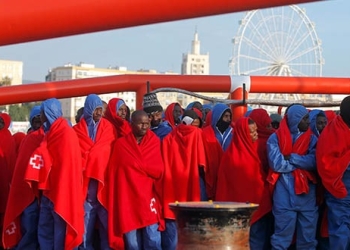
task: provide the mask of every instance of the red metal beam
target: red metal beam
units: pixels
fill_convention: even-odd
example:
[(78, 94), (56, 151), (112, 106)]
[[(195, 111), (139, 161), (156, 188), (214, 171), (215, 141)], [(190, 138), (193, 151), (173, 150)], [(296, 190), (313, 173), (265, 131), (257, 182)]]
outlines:
[[(219, 92), (228, 93), (232, 92), (244, 83), (248, 84), (246, 90), (250, 93), (300, 93), (304, 94), (308, 93), (323, 94), (350, 94), (350, 78), (302, 77), (280, 77), (256, 76), (246, 77), (246, 81), (239, 78), (232, 77), (232, 82), (230, 76), (216, 75), (203, 76), (199, 75), (120, 75), (114, 76), (63, 81), (49, 82), (33, 84), (2, 87), (0, 93), (0, 105), (44, 100), (51, 97), (62, 98), (66, 98), (78, 96), (83, 96), (91, 93), (100, 94), (117, 92), (134, 91), (141, 93), (140, 89), (145, 90), (146, 82), (149, 81), (151, 90), (159, 88), (168, 87), (178, 88), (196, 92)], [(142, 100), (142, 95), (138, 95), (136, 105), (140, 108)], [(237, 78), (238, 84), (232, 84)]]
[(221, 14), (244, 11), (254, 9), (301, 3), (320, 1), (321, 0), (214, 0), (132, 0), (106, 0), (102, 1), (90, 0), (63, 0), (55, 1), (51, 0), (43, 1), (17, 0), (0, 0), (0, 46), (45, 39), (95, 32), (155, 23)]

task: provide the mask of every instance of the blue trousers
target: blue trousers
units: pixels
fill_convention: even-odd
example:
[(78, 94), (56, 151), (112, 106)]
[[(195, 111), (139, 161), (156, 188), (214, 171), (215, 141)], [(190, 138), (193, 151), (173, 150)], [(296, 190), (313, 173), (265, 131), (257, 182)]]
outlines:
[(133, 230), (124, 234), (124, 241), (125, 249), (128, 250), (162, 250), (161, 241), (161, 234), (159, 230), (158, 232), (158, 224), (152, 224), (152, 225), (144, 227), (139, 229)]
[(270, 239), (273, 233), (274, 223), (274, 219), (272, 213), (268, 213), (260, 219), (253, 224), (251, 225), (249, 235), (249, 241), (250, 249), (255, 250), (270, 250), (271, 248)]
[(19, 250), (23, 249), (30, 250), (34, 250), (38, 249), (39, 244), (38, 241), (38, 231), (39, 209), (39, 204), (37, 199), (35, 199), (23, 212), (20, 219), (21, 227), (22, 238), (21, 239), (17, 245), (13, 250)]
[(107, 211), (98, 201), (92, 202), (84, 201), (84, 209), (85, 213), (84, 218), (84, 231), (83, 242), (78, 249), (91, 250), (95, 250), (93, 245), (95, 228), (97, 222), (100, 239), (100, 250), (110, 250), (108, 239), (108, 230), (107, 232), (108, 218)]
[(178, 240), (177, 229), (176, 225), (176, 221), (174, 220), (169, 219), (165, 219), (165, 223), (166, 227), (165, 231), (162, 231), (161, 234), (161, 241), (162, 249), (171, 250), (176, 250), (176, 248)]
[(51, 250), (64, 250), (65, 243), (66, 229), (66, 223), (54, 210), (54, 205), (46, 196), (42, 196), (41, 201), (39, 217), (38, 232), (38, 237), (40, 249)]

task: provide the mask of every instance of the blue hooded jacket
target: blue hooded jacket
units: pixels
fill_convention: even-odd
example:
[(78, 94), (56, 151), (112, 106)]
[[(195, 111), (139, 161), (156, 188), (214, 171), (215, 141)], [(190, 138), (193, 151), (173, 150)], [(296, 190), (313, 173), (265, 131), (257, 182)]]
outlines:
[(54, 98), (52, 98), (44, 101), (41, 105), (40, 111), (44, 113), (47, 119), (47, 121), (43, 123), (44, 130), (45, 132), (49, 131), (49, 130), (51, 126), (58, 118), (62, 117), (62, 111), (61, 104), (58, 99)]
[(38, 106), (34, 106), (31, 110), (29, 119), (31, 127), (33, 127), (32, 124), (34, 116), (35, 117), (40, 115), (41, 107), (42, 106), (36, 105)]
[(220, 132), (216, 125), (219, 120), (223, 114), (227, 111), (231, 111), (229, 107), (225, 104), (219, 103), (213, 107), (212, 112), (212, 116), (211, 125), (217, 139), (224, 151), (227, 149), (231, 142), (232, 138), (232, 127), (230, 126), (225, 130), (223, 134)]
[(95, 122), (93, 119), (93, 114), (96, 108), (103, 108), (103, 104), (101, 99), (100, 98), (100, 97), (95, 94), (92, 94), (88, 95), (85, 101), (84, 106), (83, 116), (86, 122), (88, 130), (89, 136), (93, 142), (94, 140), (95, 142), (96, 133), (99, 123), (100, 122)]
[(316, 125), (317, 121), (317, 116), (320, 114), (324, 116), (327, 120), (327, 118), (324, 112), (324, 111), (317, 109), (313, 110), (312, 109), (309, 113), (310, 127), (310, 128), (316, 137), (319, 137), (320, 134), (318, 130)]

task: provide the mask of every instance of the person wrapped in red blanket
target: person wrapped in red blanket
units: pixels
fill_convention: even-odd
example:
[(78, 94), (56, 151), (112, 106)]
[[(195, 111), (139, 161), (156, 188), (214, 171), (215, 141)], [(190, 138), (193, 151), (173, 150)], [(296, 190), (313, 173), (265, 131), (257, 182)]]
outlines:
[(120, 237), (124, 236), (125, 249), (161, 249), (161, 238), (159, 228), (162, 216), (162, 212), (159, 198), (161, 194), (161, 183), (164, 170), (164, 166), (161, 155), (160, 140), (150, 129), (150, 125), (148, 115), (143, 111), (139, 110), (132, 113), (131, 121), (132, 132), (116, 140), (109, 165), (110, 170), (109, 179), (109, 190), (108, 194), (109, 200), (109, 238), (112, 248), (118, 248)]
[(15, 165), (16, 157), (16, 146), (15, 141), (10, 132), (9, 129), (11, 122), (11, 117), (6, 113), (0, 113), (0, 173), (0, 227), (2, 232), (2, 228), (6, 206), (10, 189), (10, 184), (14, 169)]
[(124, 100), (117, 98), (112, 98), (108, 103), (107, 107), (105, 111), (104, 116), (109, 122), (113, 124), (117, 132), (117, 138), (124, 136), (131, 132), (131, 128), (129, 122), (126, 118), (127, 118), (127, 115), (128, 109), (124, 101)]
[[(20, 147), (11, 183), (11, 187), (5, 213), (3, 236), (3, 243), (5, 248), (12, 248), (16, 245), (16, 249), (38, 249), (37, 231), (37, 227), (39, 215), (39, 193), (37, 189), (32, 189), (25, 180), (24, 178), (30, 157), (34, 151), (40, 144), (44, 137), (44, 131), (40, 126), (41, 122), (37, 123), (33, 126), (31, 121), (31, 128), (30, 132), (23, 140)], [(33, 117), (40, 116), (40, 106), (35, 106), (31, 109), (30, 120), (32, 121)]]
[(116, 138), (116, 130), (112, 124), (102, 116), (103, 103), (99, 96), (91, 94), (87, 96), (84, 106), (83, 116), (77, 124), (73, 128), (78, 135), (81, 152), (83, 158), (84, 178), (84, 195), (86, 198), (84, 205), (85, 214), (84, 219), (85, 228), (83, 245), (82, 243), (81, 248), (85, 249), (93, 249), (93, 244), (95, 224), (99, 225), (98, 226), (100, 249), (109, 249), (107, 224), (108, 225), (107, 199), (106, 184), (107, 168), (109, 161), (113, 143)]
[(77, 135), (64, 118), (62, 118), (62, 111), (60, 102), (57, 99), (53, 98), (45, 101), (41, 104), (41, 118), (45, 133), (44, 139), (40, 145), (34, 152), (31, 157), (26, 171), (25, 178), (32, 186), (37, 184), (39, 189), (42, 190), (38, 228), (38, 237), (40, 249), (72, 249), (80, 244), (83, 240), (84, 226), (84, 215), (83, 204), (84, 200), (83, 191), (83, 173), (81, 152)]
[(267, 142), (267, 148), (270, 170), (268, 181), (274, 186), (272, 211), (275, 218), (275, 231), (271, 238), (272, 249), (287, 249), (292, 243), (294, 232), (296, 232), (296, 245), (297, 249), (315, 249), (317, 244), (316, 237), (316, 231), (318, 215), (318, 209), (316, 203), (316, 178), (315, 174), (316, 168), (315, 150), (317, 139), (309, 128), (309, 115), (307, 109), (301, 105), (295, 104), (288, 108), (285, 116), (282, 120), (279, 128), (274, 134), (270, 136)]
[(329, 244), (332, 249), (348, 249), (350, 245), (350, 230), (349, 226), (350, 220), (349, 214), (350, 208), (350, 137), (350, 96), (346, 96), (342, 101), (340, 107), (340, 115), (336, 116), (324, 129), (319, 138), (317, 146), (316, 155), (318, 172), (326, 191), (325, 198), (328, 209), (328, 222)]

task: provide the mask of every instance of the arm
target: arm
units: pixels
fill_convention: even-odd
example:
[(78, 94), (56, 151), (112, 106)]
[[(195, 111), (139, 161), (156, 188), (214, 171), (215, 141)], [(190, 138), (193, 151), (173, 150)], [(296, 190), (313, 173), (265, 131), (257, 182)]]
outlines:
[(309, 147), (308, 151), (306, 155), (301, 155), (293, 153), (291, 155), (289, 162), (295, 166), (297, 168), (310, 171), (311, 170), (316, 170), (316, 159), (315, 155), (316, 151), (316, 147), (317, 139), (313, 134), (310, 140)]
[(267, 142), (267, 152), (269, 165), (272, 170), (279, 173), (287, 173), (291, 172), (296, 169), (295, 166), (290, 163), (281, 152), (279, 147), (278, 140), (276, 134), (272, 134), (269, 138)]

